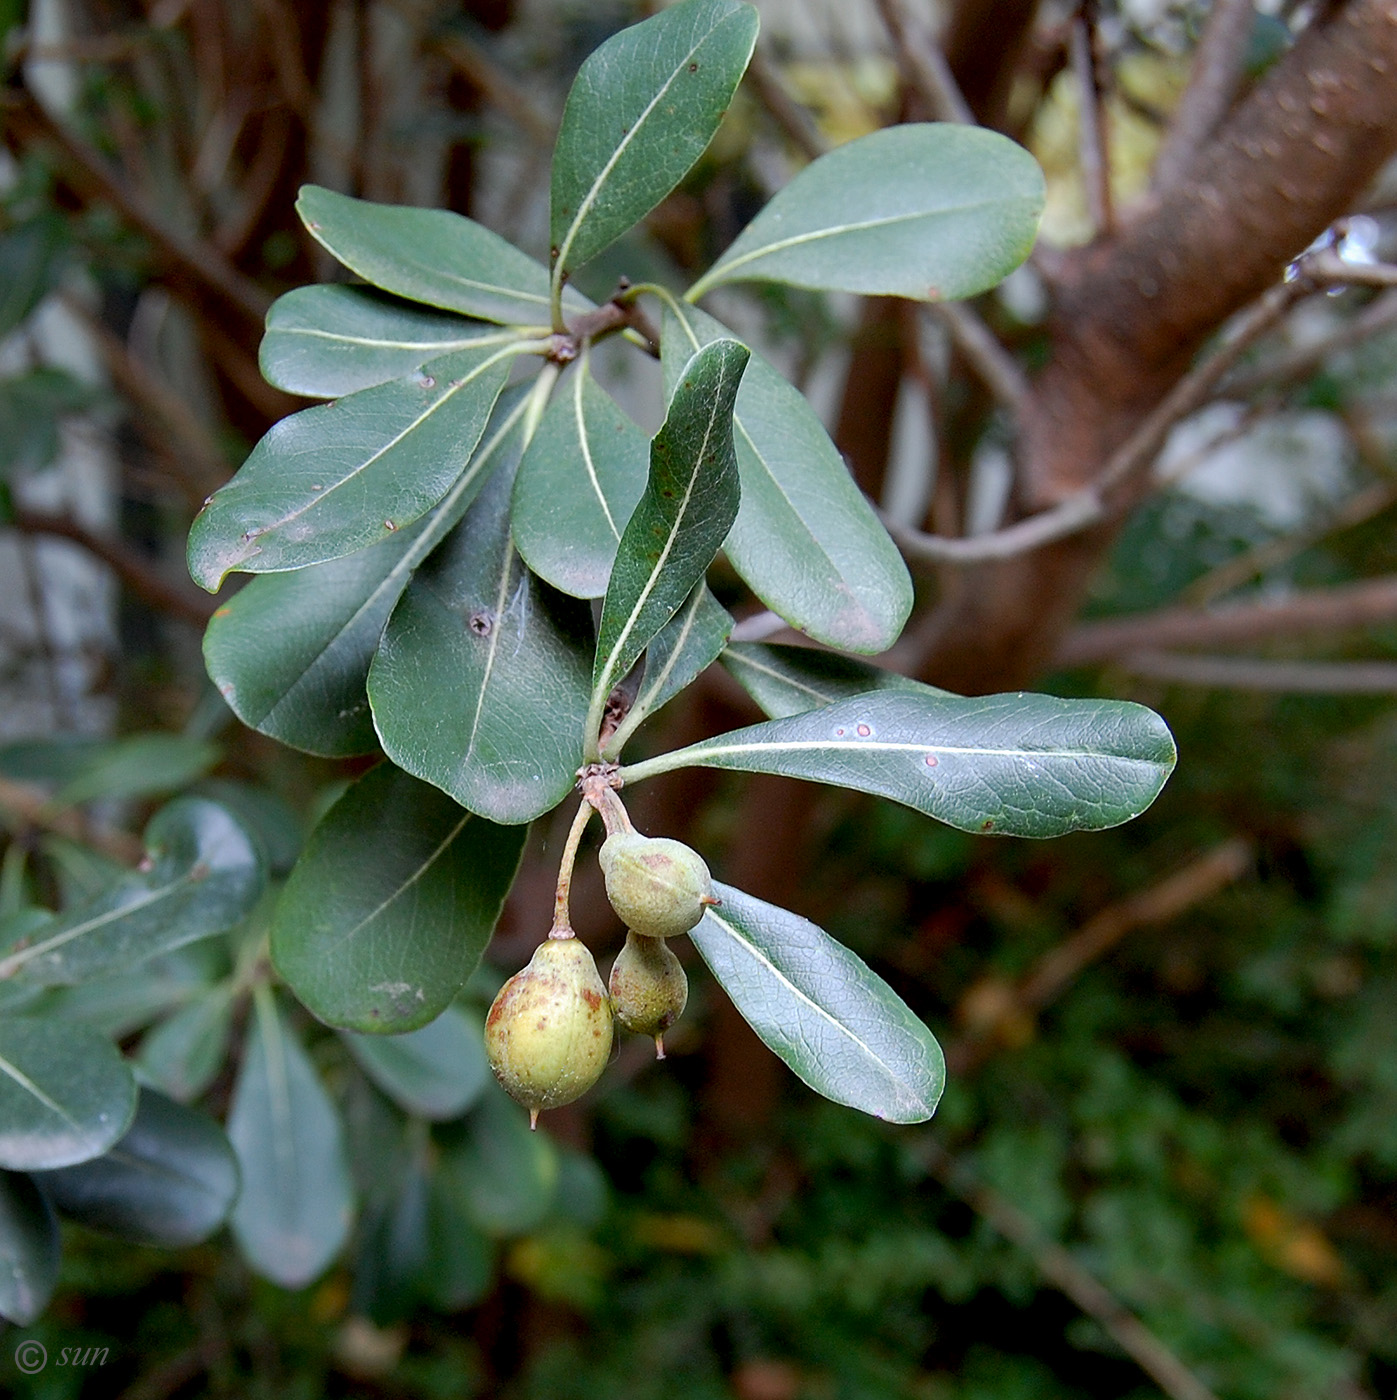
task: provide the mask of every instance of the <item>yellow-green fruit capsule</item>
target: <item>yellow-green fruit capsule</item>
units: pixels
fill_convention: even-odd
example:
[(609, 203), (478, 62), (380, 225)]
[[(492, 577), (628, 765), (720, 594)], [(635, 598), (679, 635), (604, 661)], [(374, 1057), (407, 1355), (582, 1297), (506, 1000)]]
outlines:
[(706, 905), (716, 903), (707, 866), (698, 854), (680, 842), (667, 838), (649, 838), (635, 832), (614, 832), (603, 843), (599, 855), (609, 901), (629, 930), (646, 937), (665, 938), (683, 934), (700, 922)]
[(608, 1062), (613, 1038), (613, 1016), (607, 993), (590, 951), (575, 937), (549, 938), (538, 947), (528, 965), (504, 984), (491, 1007), (486, 1023), (485, 1042), (491, 1067), (505, 1091), (530, 1110), (532, 1127), (539, 1111), (574, 1101), (596, 1082)]
[(615, 1018), (626, 1030), (655, 1037), (658, 1058), (664, 1058), (663, 1034), (681, 1015), (686, 1004), (688, 988), (686, 975), (677, 957), (662, 940), (637, 936), (633, 931), (628, 931), (626, 942), (611, 971), (609, 986)]

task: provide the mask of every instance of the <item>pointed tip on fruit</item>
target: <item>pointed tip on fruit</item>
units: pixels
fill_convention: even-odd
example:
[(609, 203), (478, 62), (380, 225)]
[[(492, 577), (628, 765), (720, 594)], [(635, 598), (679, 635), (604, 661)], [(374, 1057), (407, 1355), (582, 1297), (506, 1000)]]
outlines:
[(537, 1108), (530, 1108), (530, 1127), (531, 1131), (536, 1131), (540, 1110)]
[(663, 1039), (663, 1034), (656, 1034), (654, 1038), (656, 1047), (656, 1056), (657, 1060), (665, 1060), (666, 1054)]
[(721, 898), (711, 895), (700, 896), (699, 904), (710, 907), (721, 906), (723, 902)]

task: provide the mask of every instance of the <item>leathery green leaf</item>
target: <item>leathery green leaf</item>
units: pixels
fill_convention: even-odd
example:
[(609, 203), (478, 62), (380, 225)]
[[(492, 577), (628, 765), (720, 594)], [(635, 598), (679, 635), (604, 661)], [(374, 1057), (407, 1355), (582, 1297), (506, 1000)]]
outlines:
[(766, 903), (729, 886), (714, 883), (721, 904), (709, 909), (690, 935), (703, 958), (758, 1036), (811, 1088), (828, 1098), (891, 1122), (922, 1122), (933, 1115), (945, 1083), (945, 1060), (935, 1038), (888, 985), (853, 954), (804, 917)]
[(509, 527), (512, 463), (499, 467), (470, 511), (415, 578), (392, 615), (370, 672), (367, 690), (384, 752), (399, 766), (448, 793), (467, 808), (500, 823), (525, 823), (560, 802), (572, 787), (582, 756), (582, 728), (587, 706), (591, 616), (586, 604), (562, 595), (533, 577), (513, 547)]
[(415, 1029), (438, 1017), (470, 975), (490, 937), (521, 857), (526, 828), (500, 826), (463, 810), (440, 790), (418, 781), (389, 764), (381, 764), (349, 788), (318, 825), (280, 897), (271, 928), (271, 952), (276, 967), (302, 1001), (319, 1019), (346, 1029), (390, 1033)]
[(336, 559), (383, 540), (436, 505), (464, 471), (503, 388), (517, 346), (487, 347), (453, 352), (428, 362), (417, 374), (366, 389), (292, 415), (272, 427), (233, 478), (213, 496), (191, 525), (188, 546), (190, 576), (209, 592), (216, 592), (229, 571), (278, 572)]
[(228, 1118), (228, 1135), (236, 1153), (243, 1186), (231, 1219), (233, 1235), (252, 1270), (287, 1289), (302, 1288), (319, 1276), (338, 1253), (349, 1232), (354, 1196), (344, 1146), (343, 1124), (299, 1041), (278, 1010), (270, 986), (256, 988), (252, 1018)]
[(43, 1174), (41, 1181), (51, 1200), (63, 1214), (87, 1226), (137, 1242), (169, 1248), (186, 1246), (205, 1240), (226, 1218), (239, 1191), (237, 1159), (224, 1132), (213, 1119), (150, 1090), (142, 1090), (134, 1120), (120, 1141), (99, 1159)]
[(401, 1035), (362, 1035), (344, 1032), (345, 1042), (365, 1073), (406, 1112), (427, 1119), (451, 1119), (466, 1111), (482, 1093), (490, 1073), (483, 1046), (482, 1028), (456, 1006), (448, 1006), (436, 1019), (414, 1031)]
[(208, 672), (234, 713), (249, 726), (302, 750), (327, 757), (372, 752), (377, 745), (366, 693), (368, 671), (390, 613), (419, 565), (457, 523), (489, 475), (514, 446), (527, 394), (523, 386), (506, 390), (498, 402), (489, 427), (465, 469), (430, 516), (366, 550), (304, 569), (255, 578), (218, 609), (205, 632), (204, 655)]
[(553, 159), (550, 228), (555, 282), (602, 250), (641, 219), (681, 182), (713, 138), (751, 56), (760, 23), (754, 7), (731, 0), (684, 0), (617, 34), (586, 58), (569, 93)]
[(829, 783), (895, 800), (965, 831), (989, 834), (1046, 837), (1115, 826), (1140, 814), (1157, 796), (1177, 760), (1173, 739), (1161, 718), (1141, 705), (1120, 701), (1072, 700), (1022, 693), (970, 698), (887, 689), (718, 736), (622, 770), (623, 779), (631, 782), (671, 769), (694, 765), (778, 774)]
[(950, 694), (897, 673), (839, 654), (796, 645), (731, 642), (723, 652), (722, 663), (770, 718), (780, 719), (877, 690), (898, 690), (936, 695)]
[[(753, 354), (739, 390), (732, 422), (741, 488), (741, 508), (724, 546), (729, 561), (756, 594), (786, 621), (821, 643), (870, 654), (885, 650), (897, 639), (913, 603), (911, 578), (899, 552), (851, 476), (845, 462), (806, 399), (760, 356)], [(676, 380), (683, 364), (696, 348), (729, 334), (722, 325), (693, 307), (665, 313), (662, 341), (667, 384)]]
[(59, 1228), (51, 1206), (29, 1175), (0, 1171), (0, 1316), (23, 1328), (36, 1320), (46, 1306), (57, 1284), (61, 1258)]
[(51, 985), (72, 985), (128, 969), (148, 959), (233, 927), (247, 915), (261, 894), (266, 879), (260, 854), (249, 834), (226, 809), (204, 798), (186, 797), (166, 805), (151, 821), (144, 836), (148, 857), (142, 869), (127, 874), (108, 889), (61, 914), (0, 956), (0, 979), (17, 976)]
[(686, 295), (693, 301), (714, 287), (739, 280), (767, 280), (820, 290), (895, 295), (931, 302), (969, 297), (993, 287), (1029, 255), (1045, 201), (1045, 180), (1033, 156), (1006, 137), (981, 127), (935, 123), (895, 125), (850, 142), (814, 160), (775, 196)]
[[(309, 232), (340, 262), (372, 285), (403, 298), (493, 322), (539, 327), (549, 322), (548, 271), (504, 239), (474, 221), (449, 211), (421, 209), (360, 200), (309, 184), (301, 190), (296, 209)], [(563, 303), (574, 311), (590, 310), (591, 302), (569, 289)]]
[(554, 396), (521, 462), (514, 488), (511, 519), (516, 548), (534, 573), (565, 593), (582, 598), (603, 597), (622, 532), (645, 487), (648, 465), (647, 436), (593, 379), (585, 358)]
[(269, 310), (258, 359), (264, 378), (278, 389), (309, 397), (333, 398), (411, 374), (427, 362), (453, 350), (511, 343), (520, 333), (422, 307), (365, 287), (330, 284), (300, 287), (278, 298)]
[(0, 1020), (0, 1169), (37, 1170), (67, 1166), (93, 1158), (108, 1150), (124, 1133), (136, 1108), (136, 1088), (128, 1066), (108, 1039), (85, 1025), (53, 1018), (21, 1015)]
[(623, 533), (603, 605), (594, 665), (587, 738), (593, 740), (608, 695), (699, 583), (737, 516), (740, 494), (731, 423), (733, 406), (750, 353), (734, 340), (717, 340), (699, 350), (687, 363), (670, 398), (667, 418), (652, 442), (649, 478), (643, 495)]

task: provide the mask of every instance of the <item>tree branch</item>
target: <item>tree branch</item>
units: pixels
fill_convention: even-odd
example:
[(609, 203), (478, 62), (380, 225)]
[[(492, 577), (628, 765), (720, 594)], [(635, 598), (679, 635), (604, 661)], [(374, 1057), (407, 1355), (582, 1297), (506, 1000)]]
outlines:
[(1115, 658), (1111, 664), (1118, 669), (1137, 676), (1198, 687), (1259, 692), (1302, 694), (1397, 694), (1397, 663), (1372, 661), (1291, 661), (1229, 656), (1203, 656), (1190, 653), (1138, 651)]
[(1152, 172), (1153, 187), (1160, 193), (1184, 181), (1200, 150), (1225, 117), (1236, 92), (1254, 20), (1253, 0), (1215, 0), (1199, 41), (1188, 86), (1181, 99)]
[(770, 63), (764, 46), (759, 43), (753, 54), (746, 75), (764, 108), (796, 147), (812, 160), (827, 152), (829, 145), (807, 109), (793, 98)]
[(937, 120), (962, 124), (974, 124), (974, 116), (959, 88), (945, 55), (915, 17), (909, 14), (903, 0), (875, 0), (876, 7), (894, 42), (894, 54), (904, 82), (917, 94)]
[(1031, 395), (1031, 384), (1016, 359), (1003, 346), (980, 316), (967, 302), (946, 302), (933, 305), (930, 309), (948, 327), (956, 344), (980, 378), (1014, 419), (1018, 418)]
[(23, 145), (44, 144), (54, 147), (71, 174), (91, 192), (113, 205), (125, 221), (148, 239), (159, 257), (174, 273), (216, 295), (220, 300), (260, 326), (272, 299), (253, 281), (240, 272), (213, 246), (187, 237), (168, 227), (119, 179), (96, 150), (47, 113), (29, 93), (11, 90), (5, 94), (1, 105), (7, 127)]
[(976, 1070), (1025, 1020), (1058, 998), (1090, 964), (1101, 959), (1128, 934), (1140, 928), (1170, 922), (1242, 876), (1251, 865), (1251, 846), (1243, 839), (1232, 839), (1210, 849), (1156, 884), (1101, 909), (1074, 933), (1044, 954), (1018, 985), (979, 982), (961, 1001), (957, 1017), (969, 1026), (966, 1034), (946, 1047), (948, 1073), (961, 1077)]
[(1341, 631), (1390, 622), (1397, 618), (1397, 575), (1387, 575), (1365, 581), (1295, 594), (1284, 600), (1240, 603), (1208, 611), (1191, 608), (1170, 608), (1139, 615), (1082, 624), (1070, 631), (1060, 643), (1053, 662), (1062, 667), (1096, 663), (1136, 653), (1184, 647), (1247, 645), (1275, 639)]
[(1077, 83), (1079, 115), (1079, 156), (1089, 212), (1098, 236), (1108, 236), (1113, 230), (1115, 221), (1110, 178), (1108, 134), (1095, 53), (1095, 28), (1092, 17), (1093, 5), (1084, 2), (1081, 12), (1071, 22), (1068, 39), (1072, 69)]
[(133, 550), (119, 539), (99, 534), (69, 517), (16, 508), (9, 523), (23, 534), (53, 536), (67, 539), (79, 545), (106, 564), (131, 593), (153, 608), (200, 628), (206, 624), (219, 603), (167, 580), (147, 558)]
[(1031, 1217), (998, 1192), (977, 1181), (967, 1164), (951, 1155), (930, 1137), (921, 1146), (930, 1174), (1033, 1260), (1043, 1277), (1071, 1299), (1120, 1345), (1172, 1400), (1218, 1400), (1215, 1396), (1153, 1332), (1065, 1249), (1049, 1240)]
[(91, 847), (121, 864), (134, 865), (142, 859), (144, 852), (141, 841), (135, 835), (116, 829), (93, 826), (79, 809), (71, 808), (53, 808), (49, 794), (41, 788), (0, 776), (0, 809), (19, 825), (45, 830)]

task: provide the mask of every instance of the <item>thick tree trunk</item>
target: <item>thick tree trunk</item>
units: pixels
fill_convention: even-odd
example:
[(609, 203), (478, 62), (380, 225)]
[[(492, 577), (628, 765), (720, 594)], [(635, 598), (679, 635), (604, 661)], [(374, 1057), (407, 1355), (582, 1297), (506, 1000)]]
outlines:
[[(1180, 378), (1203, 343), (1231, 315), (1279, 279), (1286, 264), (1354, 203), (1397, 145), (1397, 4), (1390, 0), (1355, 0), (1311, 25), (1284, 59), (1237, 106), (1182, 179), (1156, 200), (1137, 209), (1117, 234), (1064, 257), (1055, 296), (1050, 360), (1037, 380), (1022, 426), (1017, 497), (1023, 515), (1043, 509), (1091, 483), (1110, 454)], [(917, 639), (923, 676), (949, 688), (977, 694), (1023, 685), (1048, 663), (1115, 531), (1104, 527), (1028, 554), (974, 567), (924, 624)]]

